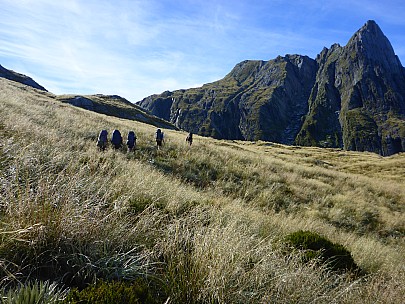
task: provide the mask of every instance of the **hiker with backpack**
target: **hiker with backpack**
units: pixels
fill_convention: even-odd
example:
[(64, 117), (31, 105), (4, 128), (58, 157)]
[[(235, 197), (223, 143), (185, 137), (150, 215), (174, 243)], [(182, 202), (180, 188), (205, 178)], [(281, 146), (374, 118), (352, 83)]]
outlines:
[(128, 152), (132, 152), (134, 150), (136, 143), (136, 137), (134, 131), (129, 131), (126, 144), (128, 148)]
[(164, 133), (160, 130), (162, 129), (157, 129), (156, 134), (156, 140), (157, 146), (157, 150), (159, 150), (162, 145), (162, 144), (164, 141)]
[(120, 149), (123, 143), (123, 140), (121, 134), (119, 130), (114, 130), (112, 134), (112, 137), (111, 142), (114, 148), (116, 149)]
[(190, 146), (191, 146), (193, 141), (193, 136), (192, 138), (193, 135), (191, 131), (186, 138), (186, 143), (187, 141)]
[(102, 130), (99, 135), (98, 138), (97, 143), (97, 147), (98, 147), (100, 151), (105, 151), (105, 150), (107, 146), (108, 137), (108, 133), (107, 130)]

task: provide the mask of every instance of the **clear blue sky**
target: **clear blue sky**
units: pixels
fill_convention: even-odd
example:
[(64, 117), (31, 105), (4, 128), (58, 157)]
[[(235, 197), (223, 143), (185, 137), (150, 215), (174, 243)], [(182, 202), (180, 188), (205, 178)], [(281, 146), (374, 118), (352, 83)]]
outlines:
[(375, 20), (392, 44), (403, 65), (405, 64), (405, 0), (399, 0), (341, 0), (337, 1), (317, 0), (288, 1), (278, 0), (126, 0), (0, 0), (0, 64), (7, 68), (28, 75), (55, 94), (117, 94), (135, 102), (149, 95), (167, 90), (184, 89), (221, 79), (240, 61), (248, 59), (268, 60), (284, 54), (301, 54), (314, 58), (325, 47), (329, 47), (334, 43), (345, 45), (352, 35), (369, 19)]

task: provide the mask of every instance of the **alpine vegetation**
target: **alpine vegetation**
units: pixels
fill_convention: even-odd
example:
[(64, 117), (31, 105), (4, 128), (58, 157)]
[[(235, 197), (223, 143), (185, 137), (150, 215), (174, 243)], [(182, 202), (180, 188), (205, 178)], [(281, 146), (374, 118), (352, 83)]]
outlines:
[[(98, 303), (401, 303), (405, 292), (404, 244), (405, 222), (405, 155), (400, 153), (384, 158), (374, 153), (291, 146), (262, 141), (255, 142), (219, 140), (193, 135), (192, 145), (185, 141), (187, 132), (101, 114), (62, 102), (57, 96), (12, 80), (0, 78), (0, 303), (17, 303), (26, 295), (36, 303)], [(321, 244), (319, 248), (304, 246), (305, 241), (291, 241), (296, 232)], [(129, 150), (123, 143), (130, 131), (136, 133), (136, 144)], [(121, 132), (120, 147), (115, 149), (111, 140), (114, 129)], [(164, 133), (164, 141), (156, 143), (157, 127)], [(336, 270), (332, 267), (342, 254), (346, 257)]]

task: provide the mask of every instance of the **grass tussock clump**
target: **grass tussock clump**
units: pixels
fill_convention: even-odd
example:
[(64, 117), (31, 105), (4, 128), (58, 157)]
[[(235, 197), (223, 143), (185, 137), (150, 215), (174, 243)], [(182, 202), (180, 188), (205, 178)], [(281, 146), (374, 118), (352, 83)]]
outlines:
[(344, 246), (332, 242), (316, 233), (309, 231), (302, 231), (302, 230), (289, 234), (284, 238), (287, 245), (300, 250), (304, 250), (304, 261), (307, 262), (317, 258), (320, 262), (324, 263), (333, 270), (342, 271), (359, 272), (360, 270), (353, 259), (351, 254)]
[[(201, 220), (201, 213), (191, 214), (187, 217), (175, 221), (166, 228), (165, 236), (158, 245), (156, 252), (163, 263), (166, 282), (167, 294), (171, 295), (174, 303), (257, 303), (266, 302), (288, 303), (299, 301), (306, 302), (316, 300), (333, 301), (341, 288), (347, 288), (347, 293), (351, 288), (348, 278), (344, 273), (339, 275), (330, 273), (326, 267), (318, 266), (314, 263), (305, 264), (301, 263), (301, 256), (295, 254), (285, 255), (281, 249), (277, 249), (273, 240), (269, 238), (265, 239), (254, 235), (253, 228), (248, 225), (242, 217), (220, 212), (215, 215), (202, 217), (211, 220), (210, 224)], [(201, 211), (204, 215), (208, 211)]]
[[(405, 273), (403, 268), (404, 244), (404, 177), (397, 163), (402, 163), (404, 155), (381, 158), (371, 154), (309, 148), (287, 147), (274, 144), (222, 141), (195, 136), (192, 148), (185, 144), (185, 132), (165, 130), (165, 145), (158, 152), (154, 140), (155, 127), (132, 121), (114, 118), (90, 112), (61, 103), (50, 93), (40, 92), (0, 78), (0, 287), (2, 299), (19, 294), (21, 290), (34, 290), (32, 282), (49, 282), (55, 292), (72, 301), (91, 303), (107, 303), (122, 294), (122, 301), (144, 302), (193, 303), (402, 303), (404, 291)], [(285, 252), (285, 244), (280, 243), (287, 235), (301, 229), (318, 233), (333, 244), (341, 244), (351, 253), (354, 263), (366, 271), (367, 276), (353, 277), (349, 273), (332, 271), (327, 264), (319, 263), (320, 257), (302, 264), (306, 251)], [(137, 148), (129, 154), (125, 149), (100, 152), (96, 146), (98, 131), (120, 129), (125, 136), (127, 130), (135, 130), (137, 137)], [(378, 175), (369, 167), (374, 163), (384, 171)], [(323, 240), (321, 248), (329, 248), (331, 244)]]
[(25, 285), (21, 285), (15, 288), (16, 289), (7, 290), (4, 288), (0, 290), (0, 294), (3, 298), (0, 298), (0, 303), (5, 304), (13, 304), (17, 303), (32, 304), (43, 303), (52, 304), (61, 303), (65, 299), (68, 291), (61, 288), (55, 283), (49, 283), (49, 281), (43, 282), (33, 281), (35, 282), (29, 282)]

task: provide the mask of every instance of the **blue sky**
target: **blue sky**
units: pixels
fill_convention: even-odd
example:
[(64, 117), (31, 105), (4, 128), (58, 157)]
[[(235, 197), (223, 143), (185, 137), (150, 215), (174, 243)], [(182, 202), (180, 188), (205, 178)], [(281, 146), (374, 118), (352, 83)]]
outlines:
[(149, 95), (167, 90), (184, 89), (197, 86), (223, 78), (238, 62), (248, 59), (268, 60), (284, 54), (300, 54), (315, 58), (324, 46), (329, 48), (333, 43), (345, 45), (352, 35), (369, 19), (375, 20), (392, 44), (403, 65), (405, 64), (405, 0), (356, 1), (268, 0), (117, 0), (113, 1), (97, 0), (0, 0), (0, 64), (7, 68), (28, 75), (55, 94), (117, 94), (135, 102)]

